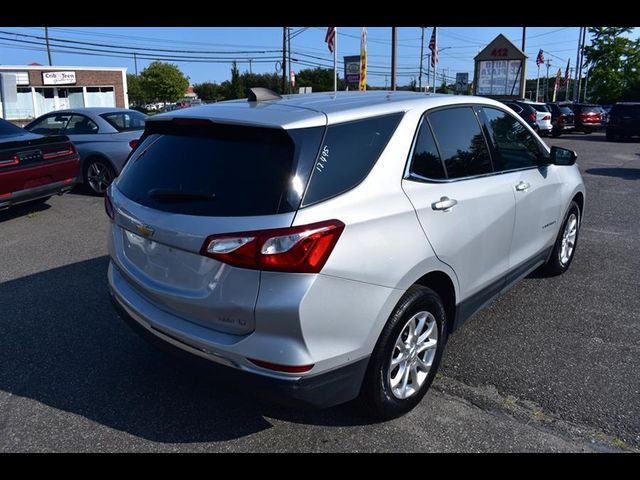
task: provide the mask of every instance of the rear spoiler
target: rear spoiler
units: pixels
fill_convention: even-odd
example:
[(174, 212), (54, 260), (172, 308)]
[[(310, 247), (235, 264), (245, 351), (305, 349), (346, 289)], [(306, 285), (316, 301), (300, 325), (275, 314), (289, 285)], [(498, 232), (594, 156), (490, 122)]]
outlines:
[(54, 135), (50, 136), (46, 136), (38, 138), (23, 140), (18, 140), (0, 143), (0, 150), (9, 150), (13, 149), (20, 148), (50, 144), (71, 142), (70, 141), (69, 137), (65, 135)]

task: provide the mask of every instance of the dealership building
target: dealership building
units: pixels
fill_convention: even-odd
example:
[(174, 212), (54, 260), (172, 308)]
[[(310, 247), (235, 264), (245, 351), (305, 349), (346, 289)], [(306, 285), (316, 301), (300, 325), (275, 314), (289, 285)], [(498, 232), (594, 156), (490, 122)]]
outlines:
[(50, 67), (33, 64), (28, 66), (8, 66), (0, 65), (0, 117), (18, 124), (22, 124), (32, 119), (49, 112), (69, 108), (96, 107), (111, 107), (128, 108), (126, 68), (110, 67)]

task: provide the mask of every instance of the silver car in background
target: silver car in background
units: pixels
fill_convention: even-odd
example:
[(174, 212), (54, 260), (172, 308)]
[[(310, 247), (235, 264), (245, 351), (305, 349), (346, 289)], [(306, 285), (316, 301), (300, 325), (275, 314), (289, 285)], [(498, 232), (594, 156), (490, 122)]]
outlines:
[(149, 119), (141, 142), (105, 196), (105, 208), (110, 220), (108, 282), (110, 295), (120, 316), (151, 342), (199, 361), (261, 395), (285, 403), (325, 408), (360, 397), (375, 414), (386, 419), (406, 413), (421, 400), (434, 378), (449, 335), (482, 308), (540, 266), (551, 276), (565, 272), (573, 259), (585, 202), (585, 189), (572, 150), (546, 146), (528, 125), (501, 103), (486, 98), (401, 92), (347, 92), (284, 96), (256, 89), (250, 98), (172, 112)]
[(66, 135), (74, 143), (81, 158), (81, 181), (95, 194), (102, 195), (113, 180), (119, 173), (126, 159), (142, 134), (147, 116), (135, 110), (103, 107), (89, 107), (74, 109), (60, 110), (46, 114), (34, 120), (24, 127), (28, 131), (43, 135)]

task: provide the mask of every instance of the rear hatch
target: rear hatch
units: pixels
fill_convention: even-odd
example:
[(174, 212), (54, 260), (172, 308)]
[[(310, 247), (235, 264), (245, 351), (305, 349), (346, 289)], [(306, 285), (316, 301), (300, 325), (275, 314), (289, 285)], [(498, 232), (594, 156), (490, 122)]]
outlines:
[(559, 113), (557, 121), (560, 124), (567, 126), (574, 126), (574, 114), (572, 110), (567, 106), (559, 106)]
[(116, 213), (110, 239), (112, 243), (111, 255), (118, 271), (143, 298), (163, 310), (197, 324), (227, 333), (245, 334), (254, 330), (254, 310), (260, 282), (260, 271), (234, 267), (200, 254), (205, 240), (211, 235), (291, 226), (318, 153), (326, 122), (322, 116), (323, 125), (289, 130), (262, 126), (246, 126), (212, 122), (202, 118), (178, 118), (148, 122), (144, 136), (109, 192)]
[(610, 123), (611, 125), (631, 131), (635, 131), (640, 135), (640, 104), (633, 105), (613, 105), (610, 115)]

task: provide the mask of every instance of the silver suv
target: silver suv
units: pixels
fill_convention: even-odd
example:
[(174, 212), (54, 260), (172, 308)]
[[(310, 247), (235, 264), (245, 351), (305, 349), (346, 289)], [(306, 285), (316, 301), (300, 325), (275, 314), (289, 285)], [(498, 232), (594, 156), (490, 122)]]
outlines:
[(552, 275), (565, 272), (573, 258), (585, 201), (585, 189), (572, 151), (548, 146), (512, 110), (491, 99), (402, 92), (345, 92), (261, 98), (259, 92), (250, 98), (172, 112), (149, 119), (140, 143), (104, 199), (111, 222), (108, 244), (111, 259), (108, 271), (109, 291), (119, 314), (152, 342), (206, 363), (223, 377), (232, 377), (262, 396), (297, 405), (328, 407), (359, 397), (379, 416), (389, 418), (407, 412), (421, 400), (436, 374), (448, 336), (478, 311), (539, 266)]

